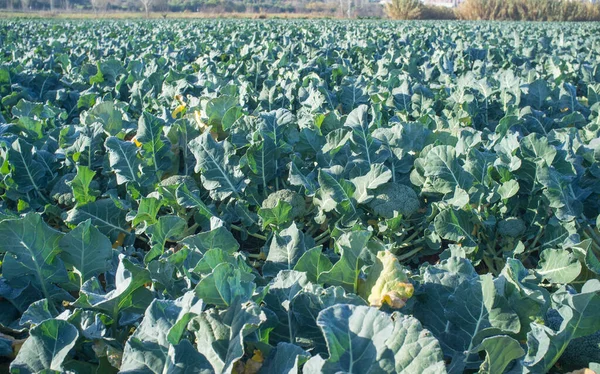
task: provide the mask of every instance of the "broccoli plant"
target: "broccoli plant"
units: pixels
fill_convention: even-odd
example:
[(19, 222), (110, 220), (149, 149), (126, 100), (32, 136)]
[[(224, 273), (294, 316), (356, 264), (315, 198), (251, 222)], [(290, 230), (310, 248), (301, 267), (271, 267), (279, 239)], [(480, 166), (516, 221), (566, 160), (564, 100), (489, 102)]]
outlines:
[(375, 189), (375, 196), (368, 205), (377, 216), (388, 219), (393, 218), (396, 214), (400, 214), (405, 217), (409, 217), (415, 213), (420, 208), (420, 201), (415, 191), (408, 186), (396, 183), (387, 183)]

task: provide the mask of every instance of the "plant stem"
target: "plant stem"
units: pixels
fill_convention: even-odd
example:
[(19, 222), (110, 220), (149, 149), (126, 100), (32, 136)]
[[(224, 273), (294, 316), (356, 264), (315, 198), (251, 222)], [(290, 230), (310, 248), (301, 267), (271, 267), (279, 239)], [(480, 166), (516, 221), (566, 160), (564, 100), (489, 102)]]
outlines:
[(246, 232), (248, 235), (261, 240), (266, 241), (267, 241), (267, 237), (259, 234), (251, 233), (244, 229), (236, 225), (232, 224), (231, 223), (231, 228), (239, 232)]
[(315, 242), (317, 242), (325, 237), (330, 233), (329, 229), (327, 229), (316, 237), (314, 238)]
[(407, 259), (413, 256), (423, 249), (423, 246), (419, 246), (421, 247), (417, 247), (410, 251), (406, 253), (399, 256), (397, 256), (399, 262)]

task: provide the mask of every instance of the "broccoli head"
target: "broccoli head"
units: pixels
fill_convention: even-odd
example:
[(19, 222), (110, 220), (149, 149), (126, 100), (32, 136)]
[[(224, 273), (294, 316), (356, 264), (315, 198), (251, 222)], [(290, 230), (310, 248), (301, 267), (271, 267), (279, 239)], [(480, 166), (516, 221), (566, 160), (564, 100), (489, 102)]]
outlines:
[(395, 183), (386, 183), (375, 189), (375, 197), (367, 204), (374, 212), (377, 215), (384, 218), (393, 218), (395, 210), (406, 217), (407, 217), (415, 213), (420, 208), (420, 201), (415, 191), (408, 186)]
[[(576, 370), (589, 367), (589, 363), (594, 362), (600, 362), (600, 331), (596, 332), (596, 333), (571, 340), (571, 341), (559, 359), (558, 362), (565, 370)], [(559, 330), (563, 319), (557, 311), (553, 309), (550, 309), (547, 314), (546, 323), (548, 326), (555, 330)]]
[(198, 190), (197, 184), (193, 178), (187, 175), (174, 175), (165, 179), (160, 182), (160, 186), (164, 187), (168, 187), (173, 186), (176, 188), (181, 184), (185, 184), (188, 188), (189, 191), (194, 191)]
[(50, 194), (52, 198), (58, 202), (58, 204), (66, 206), (72, 206), (75, 200), (71, 186), (66, 183), (72, 181), (76, 174), (74, 173), (67, 173), (59, 179), (53, 187)]
[(276, 207), (279, 201), (284, 201), (288, 203), (293, 207), (290, 213), (290, 219), (292, 219), (305, 215), (305, 200), (301, 195), (294, 191), (287, 189), (283, 189), (272, 193), (262, 202), (262, 209), (272, 209)]
[(525, 223), (520, 218), (514, 217), (510, 217), (505, 219), (498, 222), (498, 233), (504, 237), (514, 238), (518, 237), (524, 233), (526, 229)]

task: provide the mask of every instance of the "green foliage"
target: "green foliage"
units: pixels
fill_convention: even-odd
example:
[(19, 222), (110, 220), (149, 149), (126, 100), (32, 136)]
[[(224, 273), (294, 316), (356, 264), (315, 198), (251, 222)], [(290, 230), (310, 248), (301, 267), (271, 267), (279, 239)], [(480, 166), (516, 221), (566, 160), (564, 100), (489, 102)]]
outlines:
[[(406, 22), (280, 21), (42, 22), (3, 19), (0, 34), (0, 361), (10, 363), (12, 373), (35, 372), (106, 373), (277, 373), (281, 372), (414, 373), (557, 373), (594, 364), (600, 317), (600, 74), (598, 68), (600, 26), (593, 24), (494, 24)], [(551, 325), (552, 312), (561, 318)]]

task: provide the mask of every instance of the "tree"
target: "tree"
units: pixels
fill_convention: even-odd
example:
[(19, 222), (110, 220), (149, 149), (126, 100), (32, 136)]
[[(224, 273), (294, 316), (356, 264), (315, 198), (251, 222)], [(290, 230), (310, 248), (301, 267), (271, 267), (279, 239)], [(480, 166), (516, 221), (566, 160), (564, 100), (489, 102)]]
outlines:
[(154, 0), (140, 0), (144, 8), (146, 15), (147, 18), (149, 18), (149, 13), (150, 7), (151, 7)]

